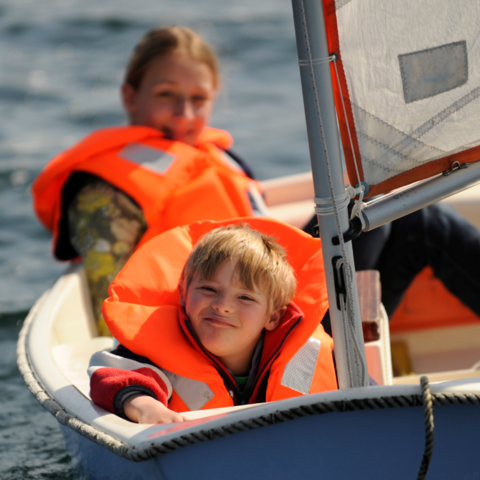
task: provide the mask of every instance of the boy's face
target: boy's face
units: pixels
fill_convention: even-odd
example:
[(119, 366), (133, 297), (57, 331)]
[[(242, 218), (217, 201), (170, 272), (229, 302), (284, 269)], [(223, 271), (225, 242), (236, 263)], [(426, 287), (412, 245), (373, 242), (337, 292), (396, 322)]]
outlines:
[(173, 53), (169, 55), (154, 58), (149, 64), (138, 90), (127, 84), (122, 85), (122, 97), (124, 106), (130, 116), (132, 124), (154, 127), (164, 133), (166, 137), (175, 140), (191, 145), (195, 144), (199, 135), (209, 118), (211, 114), (215, 92), (213, 74), (206, 64), (189, 58), (182, 55)]
[(269, 312), (269, 300), (265, 294), (258, 290), (250, 291), (241, 283), (238, 277), (234, 272), (235, 262), (227, 259), (218, 269), (212, 280), (203, 280), (195, 276), (184, 297), (185, 309), (195, 332), (204, 347), (211, 353), (221, 359), (225, 366), (231, 370), (234, 375), (244, 375), (248, 373), (252, 356), (263, 329), (274, 330), (278, 325), (285, 311), (284, 307), (272, 313)]

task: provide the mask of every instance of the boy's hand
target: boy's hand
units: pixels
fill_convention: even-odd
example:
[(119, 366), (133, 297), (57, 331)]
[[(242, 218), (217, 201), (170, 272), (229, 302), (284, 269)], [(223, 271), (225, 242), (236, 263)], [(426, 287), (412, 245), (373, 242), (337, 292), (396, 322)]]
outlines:
[(126, 399), (123, 405), (125, 415), (131, 420), (140, 424), (155, 424), (170, 423), (183, 422), (184, 418), (179, 414), (169, 409), (159, 401), (147, 395), (137, 394), (139, 395), (132, 395)]

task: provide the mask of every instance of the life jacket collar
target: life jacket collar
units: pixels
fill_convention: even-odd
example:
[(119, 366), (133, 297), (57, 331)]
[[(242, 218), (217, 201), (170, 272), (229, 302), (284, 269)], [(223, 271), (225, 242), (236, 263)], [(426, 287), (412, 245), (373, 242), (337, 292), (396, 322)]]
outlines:
[[(245, 403), (256, 403), (256, 396), (268, 369), (278, 355), (284, 343), (293, 330), (301, 321), (303, 317), (303, 313), (295, 303), (291, 302), (288, 306), (279, 324), (275, 330), (271, 331), (265, 331), (263, 348), (258, 366), (255, 366), (256, 376), (254, 384), (256, 387)], [(238, 400), (241, 396), (237, 386), (237, 382), (232, 373), (223, 363), (221, 359), (209, 352), (201, 343), (193, 328), (190, 320), (187, 315), (183, 306), (180, 306), (178, 310), (178, 319), (183, 332), (190, 343), (201, 355), (212, 362), (233, 395), (235, 405), (239, 404)]]

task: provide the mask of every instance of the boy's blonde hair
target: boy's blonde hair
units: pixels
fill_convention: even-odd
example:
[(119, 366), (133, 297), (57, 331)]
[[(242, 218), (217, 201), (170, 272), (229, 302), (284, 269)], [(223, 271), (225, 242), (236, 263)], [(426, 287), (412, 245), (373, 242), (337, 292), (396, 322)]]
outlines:
[(130, 85), (136, 90), (140, 87), (141, 82), (150, 63), (154, 58), (175, 53), (179, 53), (189, 58), (205, 63), (209, 68), (213, 74), (214, 88), (218, 88), (220, 81), (220, 77), (217, 58), (212, 49), (202, 37), (189, 28), (177, 26), (156, 28), (147, 32), (135, 47), (133, 52), (127, 65), (124, 82)]
[(240, 224), (217, 228), (202, 237), (189, 256), (183, 271), (181, 282), (186, 293), (194, 277), (198, 275), (202, 279), (211, 280), (215, 275), (219, 267), (227, 260), (236, 260), (235, 273), (248, 290), (255, 291), (256, 288), (269, 298), (269, 309), (271, 313), (288, 304), (296, 293), (296, 279), (292, 268), (286, 259), (286, 252), (274, 239), (248, 227)]

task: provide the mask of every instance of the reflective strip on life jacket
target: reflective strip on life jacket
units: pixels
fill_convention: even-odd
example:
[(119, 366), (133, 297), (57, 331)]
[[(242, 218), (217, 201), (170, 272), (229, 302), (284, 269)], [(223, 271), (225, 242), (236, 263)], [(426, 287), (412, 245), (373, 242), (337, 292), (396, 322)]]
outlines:
[(291, 359), (284, 363), (285, 367), (281, 369), (282, 361), (280, 357), (278, 363), (272, 367), (271, 376), (272, 380), (269, 384), (267, 390), (267, 400), (279, 400), (311, 393), (319, 393), (325, 391), (334, 390), (338, 388), (332, 354), (333, 348), (333, 340), (324, 331), (320, 324), (307, 341), (295, 354)]
[[(175, 392), (188, 409), (188, 410), (193, 411), (200, 410), (215, 396), (214, 393), (207, 383), (197, 380), (181, 376), (164, 369), (161, 370), (163, 371), (170, 381)], [(179, 401), (174, 398), (169, 401), (170, 408)]]
[(131, 197), (142, 209), (148, 228), (140, 241), (139, 245), (162, 232), (180, 225), (186, 225), (204, 219), (221, 220), (234, 217), (252, 216), (253, 210), (249, 198), (249, 190), (255, 183), (239, 169), (230, 167), (224, 160), (222, 151), (216, 145), (227, 147), (231, 144), (231, 137), (227, 132), (206, 127), (200, 136), (198, 143), (195, 147), (164, 138), (160, 132), (152, 128), (140, 126), (106, 128), (95, 132), (76, 145), (53, 159), (39, 175), (32, 186), (35, 210), (42, 223), (54, 233), (54, 251), (61, 260), (71, 259), (61, 257), (57, 245), (61, 233), (61, 242), (70, 242), (67, 234), (59, 229), (62, 216), (66, 214), (62, 201), (63, 187), (73, 172), (85, 172), (96, 176), (112, 185)]
[(137, 143), (130, 143), (123, 148), (119, 153), (119, 157), (129, 160), (160, 174), (165, 175), (168, 168), (173, 162), (176, 157), (166, 151), (157, 148), (151, 147)]
[(321, 345), (320, 340), (311, 337), (307, 341), (287, 364), (280, 384), (289, 388), (303, 394), (309, 394)]

